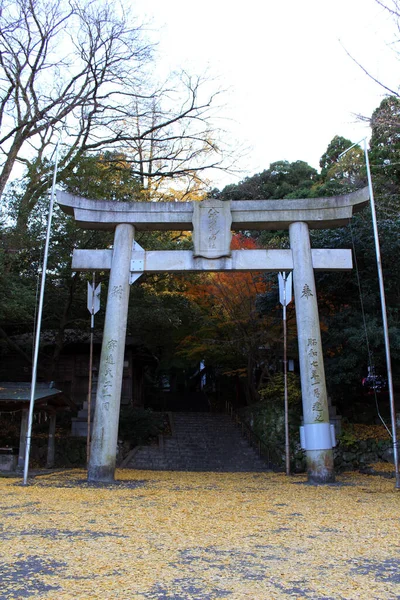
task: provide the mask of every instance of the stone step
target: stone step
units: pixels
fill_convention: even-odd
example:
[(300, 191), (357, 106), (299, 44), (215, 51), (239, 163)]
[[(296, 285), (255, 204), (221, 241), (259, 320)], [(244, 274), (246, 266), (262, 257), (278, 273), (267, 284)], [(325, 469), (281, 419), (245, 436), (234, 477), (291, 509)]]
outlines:
[(199, 471), (236, 471), (247, 472), (268, 470), (265, 463), (260, 459), (255, 451), (241, 435), (240, 431), (227, 415), (207, 413), (172, 413), (172, 437), (164, 438), (162, 446), (143, 446), (135, 449), (131, 457), (125, 464), (125, 468), (141, 469)]

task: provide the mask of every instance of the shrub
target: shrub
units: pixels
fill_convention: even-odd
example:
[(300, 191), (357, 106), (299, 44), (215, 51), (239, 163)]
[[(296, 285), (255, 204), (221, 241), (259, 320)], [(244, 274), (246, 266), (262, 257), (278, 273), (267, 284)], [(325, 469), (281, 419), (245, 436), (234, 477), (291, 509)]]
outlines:
[[(285, 421), (284, 398), (284, 377), (280, 373), (273, 376), (267, 386), (260, 391), (261, 400), (247, 409), (246, 418), (254, 431), (267, 445), (282, 457), (282, 466), (285, 460)], [(291, 372), (288, 376), (288, 397), (289, 409), (288, 413), (289, 427), (289, 439), (292, 468), (295, 468), (302, 455), (299, 445), (299, 429), (301, 421), (301, 392), (299, 378)]]
[(124, 441), (128, 441), (134, 445), (140, 445), (145, 444), (156, 438), (164, 429), (164, 413), (155, 413), (150, 409), (127, 407), (129, 408), (122, 408), (120, 415), (119, 428), (119, 438)]

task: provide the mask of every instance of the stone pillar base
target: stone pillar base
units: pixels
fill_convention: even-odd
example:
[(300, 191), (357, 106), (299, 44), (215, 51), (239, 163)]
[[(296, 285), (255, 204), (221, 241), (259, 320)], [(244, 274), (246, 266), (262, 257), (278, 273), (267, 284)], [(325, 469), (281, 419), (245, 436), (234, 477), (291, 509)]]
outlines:
[(89, 482), (102, 483), (114, 483), (115, 481), (114, 472), (115, 474), (115, 466), (95, 466), (89, 467), (88, 472), (88, 476), (87, 478)]
[(332, 449), (326, 450), (310, 450), (306, 451), (308, 482), (314, 484), (321, 484), (334, 483), (335, 481), (334, 463)]

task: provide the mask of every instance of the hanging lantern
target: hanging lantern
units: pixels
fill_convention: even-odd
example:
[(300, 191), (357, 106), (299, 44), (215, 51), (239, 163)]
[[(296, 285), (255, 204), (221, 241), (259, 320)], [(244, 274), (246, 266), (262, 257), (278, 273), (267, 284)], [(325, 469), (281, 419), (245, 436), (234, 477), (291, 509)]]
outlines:
[(367, 377), (363, 378), (362, 382), (362, 386), (367, 394), (381, 393), (388, 390), (388, 384), (387, 380), (383, 377), (375, 373), (375, 368), (372, 366), (368, 366), (368, 373)]

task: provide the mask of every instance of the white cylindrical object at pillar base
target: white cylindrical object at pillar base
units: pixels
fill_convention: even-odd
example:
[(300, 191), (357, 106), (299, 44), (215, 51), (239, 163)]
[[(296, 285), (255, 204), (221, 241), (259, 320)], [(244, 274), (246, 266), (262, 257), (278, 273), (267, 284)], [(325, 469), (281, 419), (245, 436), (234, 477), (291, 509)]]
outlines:
[(337, 445), (336, 436), (335, 426), (334, 424), (330, 424), (331, 437), (332, 443), (332, 447), (334, 447)]
[(336, 444), (334, 426), (329, 423), (313, 423), (311, 424), (306, 424), (300, 427), (300, 436), (301, 448), (305, 450), (325, 450), (332, 449)]

